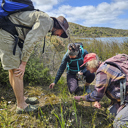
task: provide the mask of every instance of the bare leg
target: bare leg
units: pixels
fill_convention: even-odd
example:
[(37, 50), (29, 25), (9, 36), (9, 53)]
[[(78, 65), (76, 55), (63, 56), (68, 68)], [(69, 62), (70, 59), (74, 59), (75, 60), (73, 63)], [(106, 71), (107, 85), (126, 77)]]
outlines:
[(15, 95), (16, 97), (17, 103), (17, 107), (21, 108), (22, 109), (26, 108), (28, 106), (25, 101), (24, 99), (23, 88), (23, 78), (16, 77), (13, 71), (14, 70), (9, 70), (9, 80), (12, 87)]

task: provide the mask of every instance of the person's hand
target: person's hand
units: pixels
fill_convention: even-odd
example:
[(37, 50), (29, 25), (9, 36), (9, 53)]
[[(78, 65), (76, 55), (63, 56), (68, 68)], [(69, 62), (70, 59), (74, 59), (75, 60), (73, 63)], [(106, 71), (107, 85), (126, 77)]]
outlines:
[(54, 89), (53, 88), (55, 84), (56, 83), (51, 83), (49, 86), (50, 89)]
[(78, 73), (79, 75), (83, 75), (83, 72), (79, 71)]
[(75, 101), (80, 102), (81, 101), (85, 101), (85, 96), (74, 96)]
[(26, 64), (26, 62), (22, 62), (19, 67), (20, 68), (15, 69), (14, 72), (15, 76), (21, 78), (23, 78), (25, 70)]
[(94, 108), (95, 107), (99, 109), (101, 108), (101, 106), (99, 102), (97, 100), (94, 104)]

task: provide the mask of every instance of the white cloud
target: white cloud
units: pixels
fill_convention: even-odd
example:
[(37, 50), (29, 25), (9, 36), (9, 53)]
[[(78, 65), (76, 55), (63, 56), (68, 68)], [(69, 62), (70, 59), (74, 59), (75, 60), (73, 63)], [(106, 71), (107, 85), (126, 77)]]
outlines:
[[(127, 19), (120, 20), (119, 19), (120, 23), (116, 22), (118, 21), (118, 17), (125, 12), (123, 11), (126, 10), (128, 6), (128, 2), (123, 1), (119, 1), (114, 3), (109, 4), (105, 2), (104, 2), (100, 4), (96, 7), (92, 6), (73, 7), (69, 6), (68, 7), (64, 6), (61, 7), (61, 13), (67, 14), (66, 15), (69, 21), (79, 23), (82, 25), (92, 27), (90, 26), (95, 26), (101, 24), (102, 28), (104, 25), (105, 24), (109, 24), (111, 23), (115, 26), (113, 27), (117, 27), (120, 28), (118, 26), (123, 29), (127, 26), (123, 27), (122, 28), (123, 24), (121, 26), (121, 24), (123, 20), (126, 24), (127, 22), (128, 24)], [(115, 24), (113, 24), (114, 22), (115, 20)], [(128, 30), (128, 27), (127, 28)]]
[[(74, 7), (68, 6), (62, 6), (57, 10), (59, 10), (58, 13), (61, 13), (66, 15), (69, 21), (74, 22), (80, 21), (81, 20), (85, 20), (86, 22), (90, 21), (89, 22), (91, 21), (91, 24), (96, 24), (94, 23), (101, 22), (111, 20), (112, 20), (120, 14), (123, 12), (121, 10), (117, 10), (115, 6), (115, 10), (112, 6), (112, 5), (105, 3), (103, 3), (97, 6), (98, 7), (90, 6)], [(56, 12), (58, 11), (53, 11), (57, 14)]]
[[(122, 28), (126, 28), (125, 24), (127, 25), (128, 21), (128, 19), (119, 19), (119, 16), (123, 14), (125, 14), (125, 10), (128, 10), (128, 0), (112, 0), (112, 2), (110, 3), (105, 2), (101, 3), (97, 6), (89, 6), (73, 7), (69, 5), (62, 5), (55, 9), (54, 10), (53, 6), (59, 4), (60, 1), (58, 0), (48, 0), (44, 1), (38, 0), (33, 0), (35, 3), (37, 8), (48, 13), (50, 16), (54, 16), (57, 17), (61, 15), (65, 16), (69, 22), (72, 22), (80, 24), (86, 26), (90, 27), (91, 26), (96, 26), (98, 25), (103, 28), (104, 24), (108, 24), (108, 27), (112, 25), (114, 26), (112, 27)], [(122, 26), (121, 24), (122, 22)], [(124, 25), (125, 27), (123, 27)], [(128, 27), (127, 28), (128, 30)]]
[(58, 4), (59, 2), (59, 0), (31, 0), (34, 2), (35, 8), (39, 9), (43, 11), (47, 11), (54, 8), (53, 7), (53, 6)]
[(111, 4), (114, 9), (120, 9), (121, 10), (128, 9), (128, 6), (127, 8), (128, 4), (128, 0), (126, 1), (121, 0), (123, 1), (121, 1), (119, 0), (115, 3), (113, 3)]
[(124, 2), (122, 1), (127, 2), (128, 0), (112, 0), (115, 2), (120, 2), (118, 1)]
[[(88, 16), (83, 24), (83, 25), (88, 26), (93, 26), (101, 24), (102, 28), (104, 25), (105, 24), (110, 24), (110, 25), (112, 24), (114, 28), (128, 29), (128, 27), (126, 27), (126, 26), (128, 19), (119, 19), (119, 16), (122, 14), (124, 14), (125, 10), (128, 9), (127, 6), (128, 8), (128, 1), (124, 2), (126, 1), (120, 1), (118, 0), (117, 2), (109, 4), (107, 3), (102, 3), (98, 5), (94, 13), (93, 11), (91, 17)], [(88, 15), (90, 15), (89, 13)]]

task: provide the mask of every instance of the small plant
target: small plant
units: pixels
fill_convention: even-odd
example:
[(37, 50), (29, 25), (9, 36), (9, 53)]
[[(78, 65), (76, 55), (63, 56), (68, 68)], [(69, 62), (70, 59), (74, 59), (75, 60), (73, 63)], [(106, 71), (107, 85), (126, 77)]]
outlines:
[(8, 111), (7, 104), (7, 103), (8, 102), (4, 101), (2, 103), (1, 101), (0, 110), (0, 127), (2, 128), (11, 127), (11, 122), (12, 120), (10, 116), (8, 115), (12, 114)]
[(29, 85), (36, 85), (34, 84), (42, 85), (49, 84), (51, 80), (51, 77), (49, 73), (49, 69), (48, 68), (44, 68), (43, 65), (43, 63), (38, 60), (40, 59), (35, 57), (34, 59), (31, 55), (31, 57), (28, 62), (26, 66), (26, 69), (24, 79), (25, 82), (29, 83)]
[[(75, 115), (76, 123), (77, 124), (78, 124), (77, 121), (78, 121), (77, 118), (77, 112), (75, 100), (73, 100), (73, 107)], [(78, 125), (77, 126), (78, 128)]]
[(8, 71), (3, 69), (1, 62), (0, 63), (0, 87), (1, 85), (6, 86), (6, 85), (9, 86), (9, 75)]
[(54, 110), (52, 113), (59, 121), (61, 128), (65, 128), (65, 120), (63, 114), (63, 110), (61, 104), (60, 105), (60, 117)]

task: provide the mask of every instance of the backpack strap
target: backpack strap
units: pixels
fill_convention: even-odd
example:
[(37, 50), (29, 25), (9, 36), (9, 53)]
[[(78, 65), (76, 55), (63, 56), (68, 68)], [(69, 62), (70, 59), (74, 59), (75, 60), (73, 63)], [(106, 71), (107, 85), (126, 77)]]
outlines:
[[(0, 21), (0, 28), (1, 28), (9, 33), (14, 36), (15, 40), (14, 41), (15, 44), (13, 50), (13, 55), (15, 55), (17, 45), (17, 43), (19, 47), (22, 48), (23, 48), (23, 45), (24, 41), (23, 40), (19, 38), (19, 35), (16, 29), (16, 27), (20, 27), (28, 29), (31, 29), (31, 27), (29, 27), (21, 25), (14, 24), (10, 21), (8, 17), (3, 17), (5, 18), (1, 18)], [(22, 40), (23, 43), (21, 43)]]
[(82, 45), (80, 45), (80, 49), (81, 47), (82, 53), (81, 58), (84, 59), (83, 54), (84, 56), (84, 51)]
[(80, 70), (78, 60), (77, 59), (77, 63), (78, 73)]
[(19, 27), (28, 29), (32, 29), (32, 27), (30, 27), (22, 25), (14, 24), (15, 27)]
[(46, 37), (44, 37), (44, 42), (43, 49), (42, 53), (44, 53), (45, 45), (45, 41)]
[(128, 102), (128, 101), (125, 100), (126, 88), (126, 79), (122, 79), (121, 81), (120, 79), (120, 97), (121, 103), (120, 104), (122, 105), (126, 103), (124, 102)]

